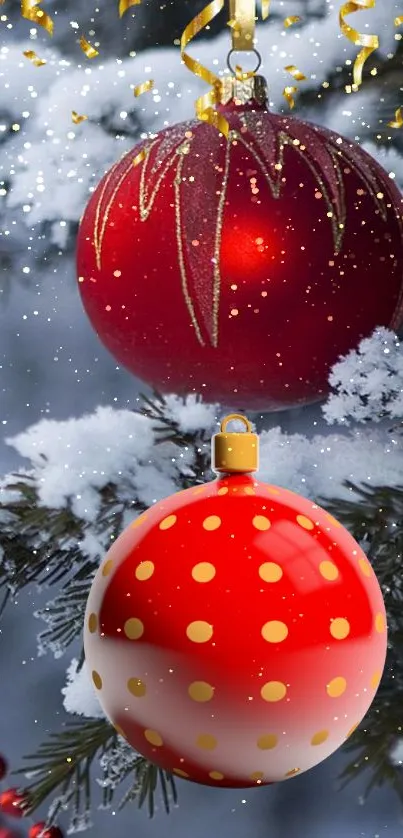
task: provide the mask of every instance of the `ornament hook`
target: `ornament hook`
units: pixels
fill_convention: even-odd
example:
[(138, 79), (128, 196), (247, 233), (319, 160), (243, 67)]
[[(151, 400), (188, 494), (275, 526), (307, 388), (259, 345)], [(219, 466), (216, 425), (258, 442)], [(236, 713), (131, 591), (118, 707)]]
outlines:
[(252, 427), (250, 421), (244, 416), (240, 414), (234, 413), (224, 418), (221, 423), (220, 430), (221, 433), (225, 433), (227, 426), (229, 422), (235, 420), (239, 420), (244, 423), (248, 433), (252, 433)]
[[(212, 470), (219, 473), (242, 473), (247, 474), (258, 470), (258, 462), (259, 440), (257, 435), (253, 433), (251, 424), (245, 416), (235, 413), (227, 416), (222, 420), (219, 433), (212, 437)], [(226, 430), (228, 423), (235, 419), (242, 421), (247, 429), (243, 432), (230, 432)]]
[[(262, 58), (256, 47), (248, 51), (254, 54), (257, 60), (257, 66), (252, 70), (248, 71), (242, 75), (247, 77), (251, 77), (255, 75), (258, 71), (260, 67), (262, 62)], [(234, 68), (231, 63), (231, 60), (234, 53), (238, 51), (238, 48), (234, 49), (234, 48), (229, 51), (227, 58), (227, 65), (229, 69), (232, 74), (238, 76), (240, 70), (237, 70), (237, 66)]]

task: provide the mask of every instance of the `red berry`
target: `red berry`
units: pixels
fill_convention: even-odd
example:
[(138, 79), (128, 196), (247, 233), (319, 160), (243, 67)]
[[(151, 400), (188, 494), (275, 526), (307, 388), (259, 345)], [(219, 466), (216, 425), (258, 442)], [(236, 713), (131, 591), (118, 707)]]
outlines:
[(0, 781), (4, 778), (7, 773), (8, 767), (7, 761), (5, 759), (1, 754), (0, 756)]
[(62, 831), (56, 826), (47, 827), (45, 822), (39, 822), (33, 826), (29, 829), (28, 838), (64, 838)]
[(26, 794), (15, 788), (10, 788), (0, 794), (0, 812), (10, 816), (19, 818), (23, 817), (25, 813), (24, 809), (28, 802)]
[(0, 826), (0, 838), (18, 838), (17, 833), (9, 829), (4, 827), (2, 829)]

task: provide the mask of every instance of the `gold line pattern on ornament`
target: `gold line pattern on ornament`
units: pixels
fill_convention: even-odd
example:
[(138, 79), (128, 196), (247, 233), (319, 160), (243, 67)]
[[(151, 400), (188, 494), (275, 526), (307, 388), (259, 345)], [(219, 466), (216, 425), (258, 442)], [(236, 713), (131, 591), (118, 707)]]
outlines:
[[(153, 147), (160, 141), (157, 137), (150, 145), (147, 150), (146, 158), (142, 167), (140, 178), (140, 192), (139, 196), (140, 212), (140, 221), (146, 221), (150, 214), (159, 190), (162, 183), (168, 170), (174, 162), (179, 152), (178, 147), (172, 153), (163, 167), (150, 196), (147, 195), (146, 182), (146, 174), (148, 174), (148, 159)], [(179, 147), (183, 147), (183, 138), (177, 141)]]
[[(370, 196), (372, 198), (380, 212), (383, 221), (387, 222), (387, 213), (385, 203), (382, 199), (378, 198), (378, 193), (385, 191), (381, 183), (377, 182), (373, 183), (367, 176), (364, 169), (363, 171), (358, 165), (344, 154), (343, 149), (337, 149), (332, 148), (331, 152), (333, 159), (342, 158), (344, 164), (353, 170), (356, 175), (363, 183), (367, 189)], [(374, 176), (374, 181), (376, 181), (376, 176)]]
[[(124, 181), (133, 168), (131, 157), (129, 163), (126, 169), (120, 177), (116, 186), (109, 200), (102, 220), (101, 230), (99, 236), (97, 234), (97, 242), (95, 246), (96, 254), (96, 260), (98, 271), (101, 267), (102, 247), (111, 208), (120, 189)], [(107, 179), (107, 184), (105, 182), (102, 192), (99, 203), (97, 207), (97, 212), (100, 207), (101, 202), (106, 186), (109, 185), (111, 177), (116, 167), (113, 167)], [(96, 223), (99, 222), (99, 214), (96, 219)]]
[(120, 161), (117, 161), (113, 166), (106, 178), (103, 186), (101, 190), (96, 209), (94, 225), (94, 245), (96, 256), (96, 262), (98, 270), (100, 270), (101, 264), (101, 246), (99, 240), (99, 229), (100, 213), (103, 200), (106, 190), (115, 171)]
[(345, 215), (344, 211), (338, 218), (329, 196), (328, 192), (324, 183), (320, 177), (314, 164), (300, 147), (294, 144), (294, 139), (284, 132), (279, 132), (278, 136), (279, 146), (275, 164), (276, 169), (279, 173), (276, 182), (271, 176), (264, 161), (256, 150), (240, 135), (235, 132), (238, 141), (240, 141), (254, 158), (259, 165), (272, 193), (273, 197), (277, 200), (281, 195), (281, 176), (284, 158), (284, 148), (286, 145), (298, 153), (310, 169), (323, 196), (329, 211), (333, 214), (330, 220), (332, 228), (335, 251), (337, 254), (340, 249), (344, 228), (338, 225), (343, 223), (342, 219)]
[(225, 155), (224, 172), (218, 207), (216, 226), (213, 269), (214, 273), (213, 290), (213, 323), (212, 346), (218, 348), (219, 332), (219, 308), (221, 288), (221, 278), (220, 263), (221, 247), (222, 231), (224, 210), (229, 174), (231, 147), (233, 139), (233, 132), (231, 131), (227, 139)]
[[(203, 339), (190, 294), (189, 293), (183, 249), (182, 218), (181, 213), (180, 192), (180, 188), (182, 181), (182, 171), (185, 159), (184, 152), (180, 154), (176, 151), (175, 153), (178, 157), (176, 173), (174, 181), (175, 207), (175, 223), (179, 266), (181, 278), (183, 296), (194, 327), (197, 339), (202, 346), (206, 345)], [(190, 145), (185, 143), (183, 145), (187, 147), (188, 153)]]

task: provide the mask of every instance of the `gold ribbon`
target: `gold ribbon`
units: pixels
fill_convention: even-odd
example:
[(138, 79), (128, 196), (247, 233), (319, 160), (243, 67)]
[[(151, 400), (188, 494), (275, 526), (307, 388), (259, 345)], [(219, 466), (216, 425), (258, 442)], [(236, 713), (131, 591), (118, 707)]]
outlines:
[(254, 48), (255, 28), (256, 6), (256, 0), (229, 0), (230, 20), (228, 23), (232, 30), (232, 49), (238, 51), (250, 51)]
[(288, 28), (301, 20), (301, 17), (297, 16), (293, 15), (295, 16), (290, 16), (286, 17), (283, 23), (284, 27), (284, 28)]
[[(283, 91), (283, 95), (292, 110), (295, 106), (295, 102), (293, 94), (297, 93), (298, 89), (296, 86), (286, 86)], [(295, 80), (298, 81), (306, 80), (306, 76), (294, 65), (287, 65), (284, 69), (289, 73), (290, 73)]]
[(141, 4), (141, 0), (119, 0), (119, 5), (118, 9), (119, 13), (119, 17), (121, 17), (125, 14), (127, 10), (133, 6)]
[(401, 105), (395, 112), (395, 120), (388, 122), (388, 126), (392, 128), (399, 129), (403, 127), (403, 109)]
[(48, 62), (38, 57), (34, 50), (28, 50), (23, 52), (23, 55), (29, 59), (34, 65), (34, 66), (39, 67), (44, 65)]
[(394, 25), (397, 27), (403, 24), (403, 15), (401, 16), (399, 16), (394, 19)]
[(86, 57), (90, 59), (94, 58), (99, 55), (99, 51), (95, 48), (82, 36), (79, 41), (79, 44)]
[(197, 99), (195, 105), (197, 118), (208, 123), (216, 128), (228, 138), (230, 128), (227, 121), (223, 115), (214, 109), (219, 102), (222, 85), (220, 78), (185, 52), (187, 46), (199, 32), (213, 20), (223, 8), (225, 0), (212, 0), (199, 14), (194, 17), (186, 27), (182, 34), (180, 43), (182, 60), (191, 72), (212, 86), (211, 90)]
[(52, 18), (40, 8), (39, 8), (41, 0), (36, 1), (34, 0), (21, 0), (21, 13), (22, 17), (46, 29), (47, 33), (52, 36), (54, 25)]
[(153, 89), (154, 85), (154, 80), (150, 79), (139, 84), (134, 87), (134, 96), (137, 97)]
[(355, 87), (358, 88), (362, 82), (362, 71), (365, 63), (368, 58), (379, 46), (379, 40), (377, 35), (367, 35), (359, 32), (345, 22), (346, 16), (361, 10), (374, 9), (376, 0), (351, 0), (342, 5), (339, 12), (339, 23), (342, 34), (353, 44), (362, 48), (356, 58), (353, 70), (353, 78)]
[(262, 20), (266, 20), (268, 18), (270, 11), (270, 4), (271, 0), (262, 0), (261, 6), (262, 12)]
[(88, 115), (81, 115), (77, 113), (77, 112), (73, 110), (72, 113), (72, 119), (73, 123), (77, 125), (84, 121), (88, 119)]

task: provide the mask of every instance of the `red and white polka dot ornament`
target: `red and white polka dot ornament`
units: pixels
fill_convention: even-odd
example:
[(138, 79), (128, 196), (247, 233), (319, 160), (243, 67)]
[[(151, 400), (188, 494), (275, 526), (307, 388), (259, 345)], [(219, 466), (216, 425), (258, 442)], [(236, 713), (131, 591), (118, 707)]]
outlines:
[[(163, 769), (199, 784), (242, 788), (286, 780), (314, 766), (338, 749), (362, 720), (373, 701), (385, 663), (387, 634), (384, 603), (377, 578), (359, 545), (339, 523), (316, 504), (288, 490), (259, 482), (252, 474), (258, 469), (258, 440), (247, 419), (233, 415), (222, 422), (221, 432), (213, 437), (213, 469), (219, 474), (216, 480), (162, 500), (135, 520), (115, 542), (96, 574), (88, 600), (85, 621), (85, 657), (100, 702), (109, 719), (135, 750)], [(226, 426), (232, 418), (241, 418), (248, 429), (243, 433), (227, 433)]]

